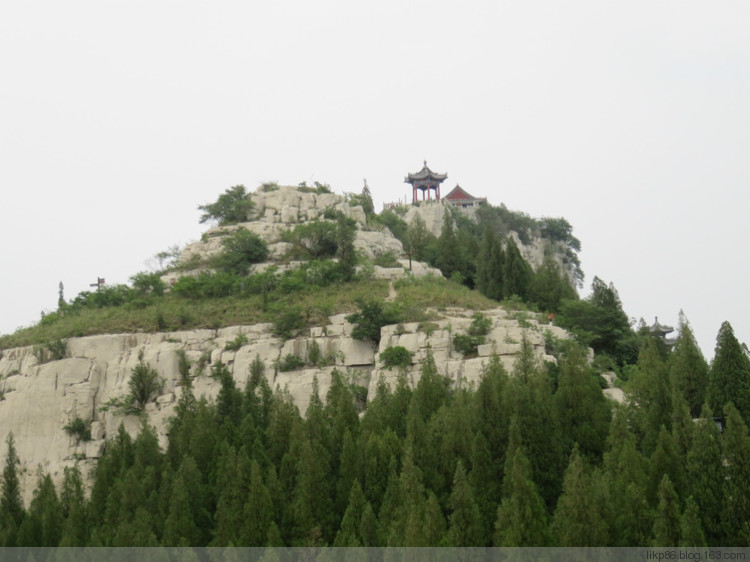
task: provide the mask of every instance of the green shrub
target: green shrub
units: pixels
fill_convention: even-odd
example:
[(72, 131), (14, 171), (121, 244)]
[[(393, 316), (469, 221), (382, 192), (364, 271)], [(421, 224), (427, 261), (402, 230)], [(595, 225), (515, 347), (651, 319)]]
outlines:
[(380, 343), (381, 328), (384, 326), (398, 323), (401, 319), (400, 309), (395, 305), (391, 303), (385, 303), (381, 301), (367, 300), (360, 298), (355, 300), (360, 308), (360, 311), (347, 316), (347, 321), (356, 325), (352, 331), (352, 337), (359, 340), (370, 340), (376, 344)]
[(224, 349), (227, 351), (236, 351), (248, 343), (249, 340), (245, 334), (240, 333), (236, 336), (234, 340), (227, 342)]
[(456, 350), (464, 354), (464, 356), (472, 356), (477, 354), (478, 346), (485, 343), (485, 337), (490, 331), (492, 324), (491, 319), (484, 317), (481, 313), (477, 312), (472, 317), (472, 322), (469, 327), (466, 334), (456, 334), (453, 338), (453, 345)]
[(76, 418), (62, 428), (71, 436), (74, 436), (79, 441), (87, 442), (91, 440), (91, 420), (85, 421), (79, 417)]
[(253, 387), (257, 387), (264, 375), (265, 371), (265, 364), (260, 357), (257, 353), (249, 368), (249, 382)]
[(153, 273), (141, 272), (134, 275), (130, 278), (133, 288), (136, 292), (142, 295), (152, 294), (158, 296), (163, 295), (166, 287), (159, 273)]
[(37, 358), (39, 365), (50, 361), (64, 359), (67, 353), (67, 341), (62, 339), (57, 339), (46, 342), (46, 343), (34, 346), (32, 353)]
[(283, 339), (290, 339), (296, 335), (299, 331), (306, 326), (306, 320), (298, 309), (293, 309), (282, 312), (275, 320), (273, 326), (273, 330), (274, 334)]
[(478, 312), (473, 314), (472, 318), (472, 322), (468, 330), (468, 334), (472, 336), (484, 336), (489, 334), (492, 324), (492, 320)]
[(131, 403), (138, 411), (142, 411), (150, 400), (156, 397), (163, 387), (164, 381), (159, 376), (156, 370), (147, 363), (141, 358), (138, 363), (131, 371), (131, 376), (128, 385), (130, 391)]
[(431, 336), (439, 327), (438, 323), (430, 322), (420, 322), (417, 328), (417, 331), (425, 333), (427, 336)]
[(373, 261), (374, 265), (389, 268), (402, 267), (397, 257), (394, 253), (389, 251), (379, 255), (375, 257)]
[(300, 358), (293, 354), (287, 354), (278, 364), (279, 371), (284, 372), (295, 370), (299, 369), (305, 366), (305, 362)]
[(179, 278), (172, 288), (172, 292), (180, 297), (197, 300), (198, 299), (210, 299), (226, 297), (239, 293), (241, 290), (243, 279), (236, 274), (227, 272), (207, 273), (203, 272), (196, 277), (186, 276)]
[(175, 352), (178, 359), (178, 371), (180, 375), (180, 383), (184, 386), (189, 386), (191, 383), (190, 378), (190, 374), (191, 362), (186, 353), (184, 349), (179, 349)]
[(315, 221), (296, 225), (293, 230), (282, 233), (281, 240), (292, 244), (291, 257), (306, 259), (319, 259), (335, 257), (338, 247), (336, 236), (337, 228), (336, 223), (325, 221)]
[(400, 367), (406, 368), (412, 364), (413, 353), (409, 351), (403, 346), (388, 346), (380, 355), (380, 360), (383, 364), (385, 368)]
[(308, 362), (314, 366), (318, 366), (322, 358), (320, 347), (316, 340), (313, 340), (308, 351)]
[(453, 338), (453, 345), (456, 350), (464, 354), (464, 356), (468, 356), (475, 355), (478, 350), (478, 346), (485, 342), (484, 336), (473, 336), (466, 334), (456, 334)]
[(254, 206), (246, 189), (243, 185), (237, 185), (226, 190), (214, 203), (202, 205), (197, 208), (204, 212), (200, 219), (200, 224), (212, 220), (216, 220), (220, 226), (247, 221), (249, 213)]
[(266, 242), (258, 235), (246, 229), (242, 228), (222, 240), (223, 251), (213, 259), (213, 264), (218, 270), (239, 275), (246, 275), (252, 264), (263, 262), (268, 256), (268, 248)]

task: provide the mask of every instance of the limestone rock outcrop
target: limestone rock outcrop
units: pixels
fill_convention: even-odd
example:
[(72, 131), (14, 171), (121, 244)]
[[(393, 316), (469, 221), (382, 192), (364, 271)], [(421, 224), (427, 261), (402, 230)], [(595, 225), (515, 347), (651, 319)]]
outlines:
[[(21, 474), (27, 503), (34, 488), (38, 468), (50, 474), (59, 484), (65, 467), (78, 464), (85, 475), (105, 449), (107, 440), (115, 436), (121, 423), (132, 436), (137, 434), (143, 421), (140, 415), (121, 415), (105, 406), (109, 400), (127, 395), (131, 372), (141, 359), (155, 369), (163, 380), (163, 391), (145, 407), (145, 420), (155, 428), (161, 444), (165, 446), (169, 420), (181, 392), (178, 353), (181, 349), (192, 364), (190, 373), (195, 395), (215, 399), (221, 384), (210, 376), (211, 367), (221, 361), (228, 367), (240, 389), (246, 384), (251, 363), (258, 356), (265, 365), (264, 375), (272, 388), (287, 389), (304, 415), (313, 387), (313, 379), (317, 378), (321, 398), (326, 396), (333, 368), (340, 370), (371, 399), (375, 395), (380, 377), (392, 385), (400, 375), (397, 369), (384, 369), (379, 355), (390, 346), (402, 346), (413, 353), (414, 363), (403, 372), (413, 385), (418, 381), (422, 359), (431, 351), (440, 372), (451, 379), (455, 388), (476, 384), (489, 357), (496, 352), (509, 372), (526, 336), (539, 360), (554, 361), (545, 351), (545, 335), (568, 337), (559, 327), (539, 325), (535, 319), (498, 308), (484, 313), (493, 325), (484, 345), (479, 347), (477, 358), (464, 358), (452, 348), (451, 337), (465, 332), (471, 321), (471, 313), (461, 309), (442, 311), (442, 319), (426, 323), (409, 323), (383, 327), (380, 347), (351, 338), (352, 326), (343, 315), (331, 316), (327, 325), (314, 327), (302, 337), (284, 341), (273, 335), (269, 324), (151, 334), (115, 334), (68, 339), (66, 358), (40, 364), (31, 346), (4, 350), (0, 361), (0, 465), (6, 456), (5, 439), (12, 431), (22, 466)], [(77, 418), (91, 422), (91, 440), (84, 443), (63, 429)], [(279, 368), (290, 354), (306, 366), (285, 372)], [(320, 355), (316, 366), (310, 365), (310, 351), (316, 345)], [(236, 351), (226, 348), (241, 335), (244, 342)]]
[(201, 240), (193, 243), (184, 248), (178, 262), (182, 268), (190, 268), (190, 264), (202, 264), (222, 251), (222, 241), (224, 237), (239, 229), (246, 229), (263, 238), (269, 246), (271, 260), (283, 259), (290, 246), (281, 239), (282, 233), (293, 228), (299, 224), (319, 220), (325, 220), (328, 213), (340, 213), (353, 220), (358, 226), (354, 243), (355, 247), (366, 257), (371, 258), (390, 252), (397, 256), (403, 255), (403, 245), (386, 229), (367, 230), (366, 217), (361, 206), (352, 206), (343, 196), (332, 193), (318, 193), (302, 191), (298, 187), (286, 186), (279, 186), (269, 189), (260, 188), (251, 196), (255, 206), (248, 222), (233, 225), (214, 228), (205, 232)]

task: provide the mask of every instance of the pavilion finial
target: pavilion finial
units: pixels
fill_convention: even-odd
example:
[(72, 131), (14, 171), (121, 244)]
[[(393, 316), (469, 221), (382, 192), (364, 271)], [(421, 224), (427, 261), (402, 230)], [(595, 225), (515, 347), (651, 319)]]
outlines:
[(425, 168), (427, 165), (426, 159), (423, 161), (424, 163)]

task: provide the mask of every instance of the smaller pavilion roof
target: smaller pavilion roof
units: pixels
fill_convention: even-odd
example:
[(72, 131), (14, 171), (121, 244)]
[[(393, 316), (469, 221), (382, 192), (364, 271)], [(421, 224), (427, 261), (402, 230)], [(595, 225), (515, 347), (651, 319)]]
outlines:
[(445, 199), (460, 200), (483, 200), (470, 194), (466, 191), (458, 184), (448, 194), (444, 196)]
[(655, 317), (655, 322), (648, 328), (652, 334), (657, 334), (663, 336), (669, 333), (674, 331), (673, 327), (665, 325), (661, 325), (658, 321), (658, 317)]
[(414, 174), (410, 172), (405, 179), (405, 183), (413, 183), (416, 181), (429, 179), (437, 182), (441, 182), (447, 178), (447, 174), (440, 174), (436, 173), (429, 169), (425, 159), (423, 168), (418, 172)]

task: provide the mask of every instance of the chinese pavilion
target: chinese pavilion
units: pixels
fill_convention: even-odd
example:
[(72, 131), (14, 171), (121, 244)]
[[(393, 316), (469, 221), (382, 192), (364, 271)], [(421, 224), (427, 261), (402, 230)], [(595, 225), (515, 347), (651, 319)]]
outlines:
[(660, 324), (658, 321), (658, 317), (656, 317), (654, 324), (649, 327), (649, 332), (655, 337), (663, 341), (666, 346), (670, 349), (676, 343), (676, 339), (668, 338), (666, 335), (674, 331), (674, 328), (670, 326)]
[(444, 198), (457, 206), (466, 207), (473, 207), (487, 202), (487, 198), (477, 198), (467, 192), (457, 184), (455, 188), (448, 193)]
[(424, 161), (424, 165), (421, 171), (414, 174), (409, 173), (404, 182), (411, 184), (413, 188), (413, 202), (417, 204), (418, 200), (417, 190), (422, 190), (422, 200), (425, 200), (425, 191), (427, 191), (427, 200), (432, 200), (431, 194), (433, 189), (436, 191), (435, 200), (440, 200), (440, 184), (447, 178), (447, 174), (439, 174), (434, 172), (427, 167), (426, 161)]

